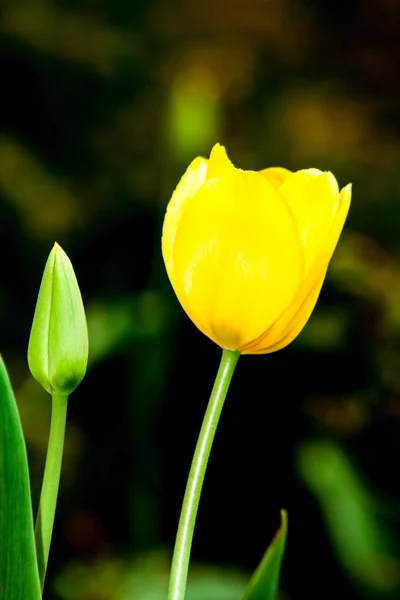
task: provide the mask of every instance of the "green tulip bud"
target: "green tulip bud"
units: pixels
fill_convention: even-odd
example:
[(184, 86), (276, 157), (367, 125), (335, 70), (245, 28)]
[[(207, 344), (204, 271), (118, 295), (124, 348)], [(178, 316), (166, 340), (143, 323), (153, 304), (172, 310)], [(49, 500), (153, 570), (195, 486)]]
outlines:
[(86, 372), (88, 356), (88, 336), (86, 318), (81, 295), (76, 277), (71, 262), (66, 254), (56, 242), (46, 263), (39, 292), (30, 337), (28, 351), (28, 364), (33, 377), (51, 394), (67, 396), (75, 389), (82, 380)]

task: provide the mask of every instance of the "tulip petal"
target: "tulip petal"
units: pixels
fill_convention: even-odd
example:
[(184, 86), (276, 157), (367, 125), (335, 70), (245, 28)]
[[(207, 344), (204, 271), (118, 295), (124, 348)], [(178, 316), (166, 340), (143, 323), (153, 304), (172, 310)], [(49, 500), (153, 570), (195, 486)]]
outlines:
[(327, 237), (339, 205), (338, 200), (339, 192), (336, 180), (331, 172), (323, 173), (315, 168), (296, 172), (286, 179), (283, 184), (279, 187), (279, 191), (288, 203), (298, 226), (305, 254), (305, 274), (310, 270), (320, 251), (321, 245)]
[(226, 151), (225, 147), (217, 143), (214, 146), (211, 151), (210, 156), (208, 163), (207, 176), (207, 181), (215, 177), (219, 177), (219, 178), (227, 176), (228, 177), (233, 176), (234, 172), (237, 170), (232, 163), (228, 157)]
[[(291, 305), (262, 336), (241, 349), (241, 353), (265, 353), (277, 350), (287, 345), (297, 336), (308, 320), (319, 294), (329, 262), (335, 249), (346, 219), (350, 204), (351, 196), (351, 183), (340, 191), (339, 200), (339, 208), (327, 238), (321, 246), (318, 257), (312, 269), (305, 278), (302, 286)], [(314, 305), (312, 303), (315, 296)], [(296, 331), (295, 335), (291, 334)]]
[(340, 236), (350, 207), (352, 189), (352, 185), (349, 184), (343, 188), (338, 196), (338, 207), (329, 232), (325, 239), (321, 244), (318, 254), (315, 259), (314, 264), (310, 273), (311, 277), (317, 277), (320, 272), (325, 269), (331, 258), (337, 245)]
[(289, 170), (281, 167), (272, 167), (261, 170), (260, 173), (267, 178), (269, 182), (277, 188), (293, 173)]
[(173, 247), (177, 230), (185, 204), (188, 201), (193, 197), (204, 182), (207, 172), (208, 160), (198, 157), (192, 161), (176, 188), (168, 205), (166, 215), (164, 220), (162, 236), (162, 252), (167, 272), (173, 287), (175, 288), (174, 281), (175, 281), (173, 255)]
[[(219, 146), (216, 156), (211, 156), (206, 182), (195, 195), (185, 202), (185, 210), (181, 212), (173, 246), (172, 259), (174, 275), (174, 289), (183, 307), (196, 326), (220, 346), (234, 350), (250, 342), (268, 328), (294, 299), (303, 277), (303, 253), (295, 221), (287, 205), (272, 185), (259, 173), (235, 169), (229, 159), (225, 159)], [(223, 175), (218, 177), (218, 168), (213, 169), (213, 163), (218, 159)], [(170, 231), (168, 210), (165, 228)]]
[(260, 354), (271, 353), (281, 349), (288, 345), (298, 336), (310, 317), (317, 301), (324, 281), (326, 272), (324, 272), (322, 276), (316, 281), (290, 322), (290, 326), (283, 337), (277, 343), (270, 345), (266, 348), (262, 348), (251, 352), (251, 354)]

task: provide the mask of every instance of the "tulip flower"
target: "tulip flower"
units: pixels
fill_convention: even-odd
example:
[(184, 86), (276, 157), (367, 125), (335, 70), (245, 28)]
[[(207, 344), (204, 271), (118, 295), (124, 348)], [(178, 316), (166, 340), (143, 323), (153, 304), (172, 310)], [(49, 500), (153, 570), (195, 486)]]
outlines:
[(213, 148), (209, 159), (197, 158), (192, 162), (179, 183), (168, 206), (163, 226), (162, 249), (167, 272), (174, 290), (184, 310), (199, 329), (222, 348), (246, 354), (259, 354), (273, 352), (286, 346), (299, 334), (310, 316), (315, 305), (347, 215), (351, 197), (351, 184), (340, 190), (333, 174), (315, 169), (307, 169), (294, 172), (281, 168), (268, 168), (259, 172), (236, 169), (228, 158), (224, 148), (218, 144)]

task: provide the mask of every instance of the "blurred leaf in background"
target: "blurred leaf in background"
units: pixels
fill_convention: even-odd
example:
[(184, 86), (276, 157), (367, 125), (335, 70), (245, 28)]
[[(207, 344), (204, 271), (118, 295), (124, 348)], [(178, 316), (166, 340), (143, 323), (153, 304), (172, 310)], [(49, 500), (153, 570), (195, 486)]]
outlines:
[(397, 598), (400, 591), (400, 545), (393, 535), (389, 523), (385, 524), (374, 512), (372, 494), (361, 481), (359, 475), (339, 446), (329, 441), (314, 441), (309, 443), (303, 442), (298, 451), (298, 467), (300, 475), (309, 489), (314, 493), (319, 503), (326, 522), (327, 528), (338, 558), (354, 585), (358, 587), (366, 598)]

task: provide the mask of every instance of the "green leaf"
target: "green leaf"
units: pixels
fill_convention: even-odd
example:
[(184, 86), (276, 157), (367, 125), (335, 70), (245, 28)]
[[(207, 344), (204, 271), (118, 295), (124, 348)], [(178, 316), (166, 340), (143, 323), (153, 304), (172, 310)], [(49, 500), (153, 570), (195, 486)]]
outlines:
[(16, 404), (4, 362), (0, 355), (0, 597), (9, 600), (39, 600), (41, 596), (36, 557), (28, 468), (26, 450), (22, 429)]
[(282, 560), (285, 548), (287, 535), (287, 514), (285, 510), (281, 510), (281, 525), (270, 545), (267, 549), (262, 560), (250, 581), (243, 597), (243, 600), (275, 600), (277, 591)]

